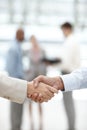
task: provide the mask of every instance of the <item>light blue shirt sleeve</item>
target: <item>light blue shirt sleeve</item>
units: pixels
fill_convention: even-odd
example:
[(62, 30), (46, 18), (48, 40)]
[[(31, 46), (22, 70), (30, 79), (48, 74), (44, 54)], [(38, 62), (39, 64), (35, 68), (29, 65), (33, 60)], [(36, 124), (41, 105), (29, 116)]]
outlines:
[(62, 78), (64, 85), (65, 91), (70, 91), (80, 89), (87, 88), (87, 68), (81, 68), (75, 71), (70, 74), (64, 75), (60, 77)]

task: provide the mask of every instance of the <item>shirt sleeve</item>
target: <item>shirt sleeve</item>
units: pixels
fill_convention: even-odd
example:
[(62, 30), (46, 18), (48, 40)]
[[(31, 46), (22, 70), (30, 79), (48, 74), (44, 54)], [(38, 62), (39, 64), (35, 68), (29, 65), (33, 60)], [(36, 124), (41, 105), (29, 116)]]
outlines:
[(81, 68), (75, 71), (70, 74), (69, 74), (62, 76), (61, 77), (63, 81), (64, 85), (65, 91), (70, 91), (80, 89), (87, 88), (87, 68)]
[(14, 78), (13, 78), (0, 74), (0, 97), (2, 97), (10, 100), (17, 103), (21, 103), (20, 104), (24, 102), (27, 96), (27, 81), (22, 80)]

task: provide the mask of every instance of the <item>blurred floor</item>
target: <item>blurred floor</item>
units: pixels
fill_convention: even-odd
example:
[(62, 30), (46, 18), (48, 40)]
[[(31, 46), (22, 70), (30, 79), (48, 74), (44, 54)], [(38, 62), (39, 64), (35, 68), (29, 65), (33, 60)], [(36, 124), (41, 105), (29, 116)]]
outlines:
[[(62, 95), (60, 94), (61, 95), (57, 96), (47, 103), (42, 104), (43, 108), (43, 130), (67, 130), (67, 121), (63, 105), (62, 99)], [(75, 101), (76, 113), (77, 116), (76, 121), (76, 130), (87, 130), (87, 100), (73, 100)], [(10, 121), (9, 117), (10, 113), (9, 101), (8, 101), (4, 99), (0, 99), (0, 130), (10, 130)], [(31, 130), (30, 127), (30, 120), (28, 114), (29, 116), (28, 107), (28, 103), (26, 102), (24, 106), (24, 113), (23, 117), (22, 130)], [(35, 126), (34, 127), (35, 129), (33, 130), (40, 130), (38, 129), (39, 127), (39, 119), (38, 114), (37, 107), (36, 103), (33, 103), (33, 114)]]

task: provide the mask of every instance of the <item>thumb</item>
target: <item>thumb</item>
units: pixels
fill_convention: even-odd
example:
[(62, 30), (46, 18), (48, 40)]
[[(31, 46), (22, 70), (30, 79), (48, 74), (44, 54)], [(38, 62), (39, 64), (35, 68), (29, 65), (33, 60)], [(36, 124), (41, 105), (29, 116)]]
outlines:
[(37, 88), (39, 84), (39, 81), (35, 79), (34, 78), (33, 83), (34, 88)]

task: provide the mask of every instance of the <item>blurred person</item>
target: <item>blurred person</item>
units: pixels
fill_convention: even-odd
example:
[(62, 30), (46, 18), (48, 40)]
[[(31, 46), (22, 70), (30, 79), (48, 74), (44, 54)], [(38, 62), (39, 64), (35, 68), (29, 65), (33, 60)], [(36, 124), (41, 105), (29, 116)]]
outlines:
[[(23, 79), (24, 79), (23, 65), (22, 62), (22, 55), (21, 44), (23, 43), (24, 37), (24, 33), (23, 29), (19, 28), (16, 32), (16, 38), (14, 42), (12, 44), (11, 48), (9, 50), (7, 57), (6, 69), (9, 74), (9, 76), (16, 78)], [(11, 106), (11, 121), (12, 129), (10, 130), (20, 130), (22, 119), (23, 105), (21, 104), (13, 103), (12, 101)]]
[[(65, 37), (65, 41), (63, 46), (62, 49), (61, 59), (62, 61), (61, 65), (61, 69), (63, 76), (64, 74), (68, 74), (70, 73), (74, 70), (78, 68), (80, 65), (80, 48), (78, 42), (78, 41), (75, 36), (73, 32), (73, 25), (71, 23), (67, 22), (65, 22), (65, 23), (61, 25), (61, 28), (63, 33)], [(69, 128), (69, 130), (74, 130), (75, 128), (75, 109), (73, 100), (72, 96), (72, 92), (67, 92), (69, 93), (64, 93), (63, 95), (63, 99), (66, 112), (68, 120)]]
[[(37, 76), (42, 75), (40, 74), (46, 75), (46, 66), (44, 62), (42, 62), (42, 59), (45, 58), (45, 54), (44, 50), (40, 47), (36, 38), (33, 34), (30, 38), (31, 47), (29, 51), (28, 50), (27, 55), (30, 65), (29, 70), (29, 74), (27, 76), (27, 80), (30, 81), (37, 77)], [(33, 130), (33, 121), (32, 108), (33, 102), (31, 101), (30, 100), (29, 105), (30, 116), (31, 122), (31, 126), (32, 130)], [(41, 130), (42, 128), (42, 108), (41, 104), (38, 104), (39, 113), (40, 121), (40, 128), (39, 129)]]

